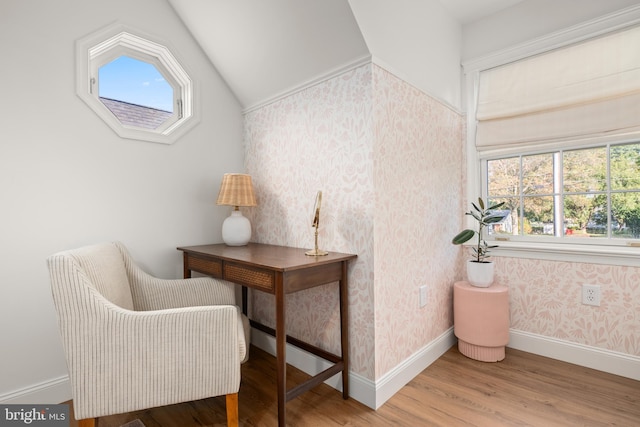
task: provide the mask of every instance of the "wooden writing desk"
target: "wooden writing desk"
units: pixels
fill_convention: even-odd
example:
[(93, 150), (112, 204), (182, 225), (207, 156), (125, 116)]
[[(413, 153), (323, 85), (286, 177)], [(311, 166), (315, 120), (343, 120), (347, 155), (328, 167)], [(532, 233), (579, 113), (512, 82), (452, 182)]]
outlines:
[[(304, 249), (254, 243), (250, 243), (246, 246), (235, 247), (219, 244), (185, 247), (177, 248), (184, 253), (184, 278), (190, 278), (193, 271), (234, 282), (243, 286), (243, 309), (246, 315), (247, 299), (247, 287), (275, 295), (276, 330), (251, 320), (253, 327), (275, 336), (276, 344), (278, 416), (279, 426), (285, 427), (285, 403), (342, 371), (343, 398), (347, 399), (349, 395), (348, 372), (348, 318), (347, 269), (349, 260), (356, 259), (356, 255), (331, 252), (326, 256), (306, 256)], [(341, 356), (335, 355), (292, 337), (286, 336), (285, 315), (285, 295), (290, 293), (339, 281), (341, 342)], [(318, 356), (333, 363), (331, 367), (289, 390), (286, 389), (286, 342)]]

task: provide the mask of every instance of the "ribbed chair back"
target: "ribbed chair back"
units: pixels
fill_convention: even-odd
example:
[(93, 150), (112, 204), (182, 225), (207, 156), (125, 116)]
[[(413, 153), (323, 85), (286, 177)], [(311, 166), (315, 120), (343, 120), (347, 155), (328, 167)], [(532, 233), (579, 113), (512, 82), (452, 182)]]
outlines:
[(133, 310), (134, 308), (130, 284), (125, 267), (123, 255), (118, 247), (112, 243), (105, 243), (68, 251), (66, 254), (77, 263), (78, 268), (86, 275), (91, 285), (105, 298), (114, 304), (129, 310)]

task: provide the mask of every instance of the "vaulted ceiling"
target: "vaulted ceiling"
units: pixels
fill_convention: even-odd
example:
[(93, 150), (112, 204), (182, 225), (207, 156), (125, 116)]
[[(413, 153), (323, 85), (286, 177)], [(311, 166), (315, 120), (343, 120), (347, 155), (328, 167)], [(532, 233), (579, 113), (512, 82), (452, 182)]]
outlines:
[[(247, 108), (266, 101), (301, 85), (313, 81), (343, 68), (368, 59), (376, 48), (375, 44), (388, 37), (388, 32), (382, 37), (371, 37), (372, 30), (368, 27), (367, 39), (358, 24), (358, 17), (353, 13), (369, 5), (360, 1), (358, 8), (352, 8), (353, 0), (168, 0), (237, 97), (243, 107)], [(415, 6), (424, 7), (420, 2), (434, 5), (445, 10), (460, 26), (522, 1), (516, 0), (400, 0), (405, 8)], [(367, 0), (367, 2), (395, 2), (399, 0)]]

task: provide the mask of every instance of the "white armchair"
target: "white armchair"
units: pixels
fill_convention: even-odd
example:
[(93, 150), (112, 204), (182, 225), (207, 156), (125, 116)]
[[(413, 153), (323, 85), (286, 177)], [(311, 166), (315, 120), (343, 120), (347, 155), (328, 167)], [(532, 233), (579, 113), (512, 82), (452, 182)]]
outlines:
[(235, 304), (235, 295), (232, 283), (207, 277), (188, 279), (165, 280), (152, 277), (137, 267), (123, 245), (115, 242), (58, 253), (48, 258), (54, 304), (56, 309), (71, 382), (75, 415), (84, 425), (92, 426), (96, 417), (122, 413), (215, 396), (226, 396), (228, 425), (238, 425), (238, 394), (240, 383), (240, 364), (248, 358), (249, 332), (248, 321)]

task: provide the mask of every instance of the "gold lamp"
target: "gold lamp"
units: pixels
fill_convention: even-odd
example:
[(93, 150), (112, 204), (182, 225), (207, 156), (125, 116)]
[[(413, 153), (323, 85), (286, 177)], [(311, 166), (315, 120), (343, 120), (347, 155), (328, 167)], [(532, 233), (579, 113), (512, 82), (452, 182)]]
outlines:
[(243, 246), (247, 244), (251, 237), (251, 225), (249, 220), (243, 216), (239, 208), (241, 206), (257, 206), (252, 184), (251, 176), (247, 174), (229, 173), (224, 175), (216, 203), (218, 205), (227, 205), (235, 207), (230, 216), (225, 219), (222, 226), (222, 237), (224, 242), (230, 246)]

